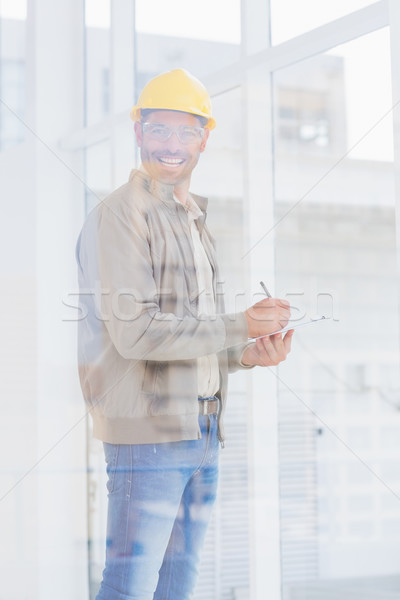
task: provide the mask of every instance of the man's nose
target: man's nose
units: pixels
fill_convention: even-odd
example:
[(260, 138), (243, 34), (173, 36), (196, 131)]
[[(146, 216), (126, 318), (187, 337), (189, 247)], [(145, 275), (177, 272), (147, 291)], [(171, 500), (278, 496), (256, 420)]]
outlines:
[(168, 140), (166, 142), (167, 149), (171, 152), (175, 152), (176, 151), (182, 147), (182, 144), (179, 139), (176, 131), (172, 131), (172, 133)]

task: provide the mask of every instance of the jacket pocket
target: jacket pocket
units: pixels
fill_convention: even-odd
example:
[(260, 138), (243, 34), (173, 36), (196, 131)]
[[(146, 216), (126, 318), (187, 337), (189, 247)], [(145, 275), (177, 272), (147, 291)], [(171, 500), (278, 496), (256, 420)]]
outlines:
[(103, 443), (106, 463), (107, 465), (106, 470), (108, 477), (106, 487), (110, 495), (114, 490), (115, 480), (117, 468), (119, 449), (119, 445), (106, 443)]
[(159, 363), (154, 361), (145, 361), (145, 365), (142, 384), (142, 393), (149, 394), (153, 395), (155, 391), (156, 387), (156, 383), (158, 375), (159, 369)]
[(185, 415), (198, 410), (197, 401), (197, 383), (196, 372), (197, 362), (192, 360), (188, 361), (159, 362), (155, 384), (154, 393), (150, 400), (149, 408), (151, 416), (176, 415)]

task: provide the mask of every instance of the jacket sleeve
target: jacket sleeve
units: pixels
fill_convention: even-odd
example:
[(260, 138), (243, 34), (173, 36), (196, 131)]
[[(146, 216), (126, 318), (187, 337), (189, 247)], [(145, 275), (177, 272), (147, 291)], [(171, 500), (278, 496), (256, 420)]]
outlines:
[(242, 370), (246, 370), (254, 368), (254, 365), (244, 365), (242, 362), (242, 357), (245, 350), (248, 346), (255, 342), (250, 342), (242, 344), (229, 348), (228, 349), (228, 370), (230, 374), (240, 369)]
[(214, 353), (247, 341), (247, 325), (244, 313), (195, 316), (191, 315), (180, 317), (174, 314), (161, 312), (158, 300), (159, 295), (153, 274), (149, 232), (145, 216), (140, 211), (125, 207), (117, 212), (103, 203), (97, 223), (88, 230), (85, 242), (84, 259), (85, 267), (89, 272), (88, 279), (95, 290), (95, 300), (98, 314), (118, 352), (125, 358), (164, 361), (191, 359)]

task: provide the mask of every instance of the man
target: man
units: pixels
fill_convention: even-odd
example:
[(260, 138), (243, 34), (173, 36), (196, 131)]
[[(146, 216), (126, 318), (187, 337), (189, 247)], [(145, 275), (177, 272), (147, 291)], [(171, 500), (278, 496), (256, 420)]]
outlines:
[[(147, 84), (131, 114), (143, 164), (131, 173), (129, 182), (112, 193), (88, 216), (77, 246), (82, 307), (79, 343), (80, 374), (83, 392), (93, 418), (95, 436), (104, 442), (109, 490), (106, 567), (97, 600), (188, 600), (194, 588), (200, 553), (217, 488), (219, 444), (224, 440), (222, 417), (225, 409), (228, 371), (260, 365), (276, 365), (287, 357), (293, 333), (270, 335), (287, 324), (290, 315), (289, 303), (268, 297), (241, 314), (225, 314), (213, 239), (206, 225), (206, 200), (189, 192), (191, 175), (214, 127), (209, 96), (203, 85), (188, 72), (178, 69), (156, 77)], [(249, 344), (248, 339), (267, 335)]]

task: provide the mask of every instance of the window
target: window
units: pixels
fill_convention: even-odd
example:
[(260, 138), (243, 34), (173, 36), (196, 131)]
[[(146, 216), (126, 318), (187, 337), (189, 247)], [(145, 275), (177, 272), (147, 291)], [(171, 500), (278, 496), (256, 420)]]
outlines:
[(92, 0), (85, 0), (85, 60), (86, 66), (85, 89), (85, 117), (86, 125), (90, 125), (100, 121), (110, 114), (110, 9), (110, 0), (101, 0), (96, 2)]
[(175, 68), (186, 68), (200, 78), (237, 60), (240, 56), (240, 2), (225, 0), (217, 3), (207, 0), (194, 14), (192, 5), (184, 0), (176, 0), (166, 3), (161, 0), (136, 0), (137, 57), (137, 87), (139, 91), (149, 79), (159, 73)]
[(1, 99), (0, 110), (0, 152), (25, 140), (25, 128), (23, 123), (25, 115), (25, 47), (26, 25), (26, 1), (22, 0), (14, 3), (7, 0), (0, 4), (0, 95)]
[[(399, 449), (393, 445), (393, 427), (400, 427), (400, 419), (394, 390), (400, 390), (399, 372), (398, 309), (396, 297), (396, 259), (395, 208), (391, 100), (389, 31), (385, 29), (274, 73), (275, 114), (276, 240), (277, 287), (292, 294), (293, 305), (304, 306), (311, 316), (322, 310), (333, 320), (303, 334), (300, 329), (294, 336), (295, 355), (279, 368), (279, 423), (283, 598), (289, 600), (300, 595), (324, 597), (350, 597), (353, 589), (368, 588), (373, 598), (383, 598), (399, 568), (393, 558), (400, 550), (400, 536), (396, 524), (400, 516), (400, 501), (395, 502), (398, 477), (393, 467), (400, 458)], [(326, 143), (321, 144), (315, 135), (306, 141), (300, 132), (305, 123), (315, 133), (323, 120)], [(363, 63), (369, 52), (380, 58), (364, 74)], [(281, 123), (293, 123), (290, 137)], [(382, 297), (387, 299), (385, 310), (381, 311)]]
[(322, 25), (339, 18), (352, 12), (373, 4), (376, 0), (337, 0), (334, 2), (322, 2), (319, 0), (303, 0), (300, 2), (294, 2), (291, 0), (271, 0), (271, 32), (273, 44), (278, 44), (308, 31)]
[[(228, 441), (222, 454), (219, 496), (205, 548), (195, 600), (297, 600), (301, 598), (340, 600), (396, 597), (400, 594), (399, 549), (399, 316), (396, 277), (397, 234), (394, 173), (398, 168), (399, 135), (393, 143), (392, 88), (399, 89), (396, 46), (400, 38), (397, 3), (358, 1), (233, 0), (207, 1), (195, 12), (188, 1), (104, 0), (30, 2), (5, 0), (0, 3), (0, 127), (2, 194), (9, 210), (3, 222), (5, 307), (2, 394), (7, 400), (3, 413), (5, 440), (13, 451), (3, 456), (3, 595), (53, 600), (55, 588), (61, 600), (94, 598), (104, 564), (107, 495), (103, 449), (87, 429), (76, 367), (76, 271), (73, 252), (84, 214), (125, 181), (139, 161), (129, 111), (144, 84), (156, 73), (183, 65), (204, 81), (212, 94), (217, 126), (193, 176), (192, 190), (209, 197), (208, 223), (216, 238), (228, 312), (240, 310), (261, 297), (260, 279), (304, 313), (331, 315), (332, 320), (296, 332), (289, 360), (277, 369), (257, 369), (232, 375), (225, 422)], [(37, 118), (36, 137), (25, 136), (24, 116)], [(67, 77), (53, 77), (56, 63)]]

